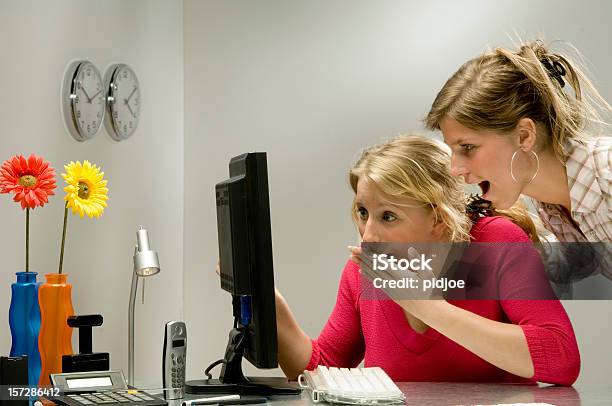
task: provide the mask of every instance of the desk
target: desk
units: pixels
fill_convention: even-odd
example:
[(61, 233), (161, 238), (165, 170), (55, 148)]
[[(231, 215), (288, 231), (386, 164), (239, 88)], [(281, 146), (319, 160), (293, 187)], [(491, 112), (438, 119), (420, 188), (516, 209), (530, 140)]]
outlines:
[[(399, 388), (406, 394), (406, 405), (442, 406), (447, 405), (467, 405), (476, 404), (487, 405), (509, 403), (547, 403), (562, 406), (568, 406), (581, 405), (608, 406), (612, 405), (612, 382), (608, 385), (594, 385), (584, 384), (573, 387), (562, 387), (542, 385), (537, 386), (532, 385), (488, 384), (411, 382), (409, 383), (398, 383)], [(272, 398), (267, 404), (294, 406), (308, 405), (312, 404), (307, 393), (303, 392), (301, 396)], [(168, 402), (170, 406), (180, 406), (183, 400), (201, 397), (188, 395), (185, 399)]]

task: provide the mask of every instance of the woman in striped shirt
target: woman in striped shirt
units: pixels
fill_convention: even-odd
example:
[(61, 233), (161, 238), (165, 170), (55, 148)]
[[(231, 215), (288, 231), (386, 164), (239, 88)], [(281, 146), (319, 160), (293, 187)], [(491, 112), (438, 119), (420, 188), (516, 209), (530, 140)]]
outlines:
[[(441, 130), (445, 141), (452, 149), (452, 173), (465, 179), (467, 183), (480, 184), (484, 199), (489, 200), (497, 209), (505, 209), (514, 205), (522, 194), (530, 197), (544, 226), (561, 242), (612, 242), (612, 190), (610, 186), (612, 157), (612, 138), (600, 136), (596, 131), (597, 125), (603, 123), (598, 110), (610, 112), (612, 108), (600, 95), (580, 69), (565, 56), (550, 52), (541, 40), (521, 45), (518, 51), (499, 48), (466, 62), (446, 83), (438, 94), (425, 121), (428, 128)], [(608, 277), (612, 279), (612, 266), (599, 267)]]

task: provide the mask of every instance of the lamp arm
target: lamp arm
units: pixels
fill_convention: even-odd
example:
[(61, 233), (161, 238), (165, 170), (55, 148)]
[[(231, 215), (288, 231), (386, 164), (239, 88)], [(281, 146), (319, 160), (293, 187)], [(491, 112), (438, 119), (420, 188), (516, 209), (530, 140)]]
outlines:
[(134, 326), (135, 322), (134, 321), (135, 307), (136, 293), (138, 281), (138, 276), (134, 270), (132, 276), (128, 316), (128, 385), (133, 388), (134, 384)]

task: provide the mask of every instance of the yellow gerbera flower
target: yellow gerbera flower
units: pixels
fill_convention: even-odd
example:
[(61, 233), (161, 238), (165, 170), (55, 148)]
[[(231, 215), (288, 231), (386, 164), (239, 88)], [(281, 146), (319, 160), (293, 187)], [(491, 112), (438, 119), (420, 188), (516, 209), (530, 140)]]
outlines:
[(70, 163), (64, 166), (65, 171), (62, 175), (68, 185), (63, 189), (67, 193), (64, 199), (67, 203), (67, 207), (72, 209), (73, 213), (78, 214), (82, 217), (86, 215), (91, 218), (96, 217), (100, 217), (107, 206), (106, 201), (108, 198), (107, 180), (104, 180), (104, 173), (96, 166), (85, 160), (82, 165), (79, 161)]

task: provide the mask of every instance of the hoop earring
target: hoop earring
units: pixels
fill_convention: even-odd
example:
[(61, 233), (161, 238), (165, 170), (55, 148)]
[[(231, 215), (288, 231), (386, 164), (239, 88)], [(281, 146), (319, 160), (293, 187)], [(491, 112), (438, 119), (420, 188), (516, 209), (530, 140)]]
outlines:
[[(531, 178), (527, 183), (528, 184), (532, 182), (535, 178), (539, 172), (540, 166), (539, 158), (536, 152), (532, 150), (530, 151), (534, 156), (536, 160), (537, 166), (537, 167), (535, 172)], [(510, 167), (510, 173), (513, 180), (517, 183), (519, 183), (519, 182), (514, 175), (513, 170), (513, 162), (516, 156), (516, 154), (522, 149), (518, 148), (513, 154), (511, 158)]]

